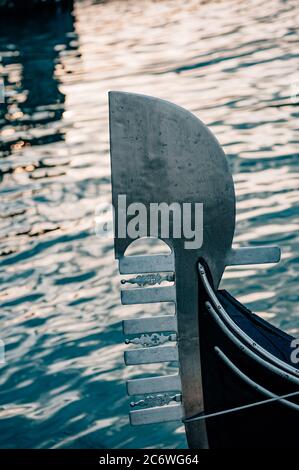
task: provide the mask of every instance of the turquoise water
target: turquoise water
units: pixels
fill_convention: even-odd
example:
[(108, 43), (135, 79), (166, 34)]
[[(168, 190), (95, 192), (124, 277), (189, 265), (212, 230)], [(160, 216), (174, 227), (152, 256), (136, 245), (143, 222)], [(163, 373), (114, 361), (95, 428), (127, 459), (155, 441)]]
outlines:
[[(128, 424), (128, 403), (124, 382), (138, 372), (123, 366), (123, 340), (120, 321), (129, 315), (120, 305), (118, 276), (111, 241), (94, 236), (94, 213), (96, 205), (110, 200), (110, 180), (107, 109), (107, 91), (113, 89), (145, 93), (170, 100), (194, 112), (211, 128), (225, 149), (234, 175), (237, 197), (237, 226), (235, 244), (241, 246), (278, 243), (284, 252), (279, 266), (237, 268), (226, 272), (223, 286), (263, 317), (296, 336), (299, 332), (298, 300), (299, 244), (299, 170), (298, 146), (299, 114), (299, 5), (297, 1), (261, 0), (238, 1), (228, 0), (207, 2), (170, 0), (163, 1), (139, 0), (96, 2), (85, 0), (76, 2), (74, 12), (17, 22), (0, 19), (0, 72), (5, 84), (6, 102), (0, 106), (1, 141), (0, 146), (0, 306), (1, 336), (6, 345), (6, 365), (0, 367), (0, 447), (66, 448), (182, 447), (186, 445), (182, 429), (174, 424), (132, 429)], [(141, 314), (141, 307), (133, 307), (129, 316)], [(165, 370), (164, 364), (149, 368), (156, 372)]]

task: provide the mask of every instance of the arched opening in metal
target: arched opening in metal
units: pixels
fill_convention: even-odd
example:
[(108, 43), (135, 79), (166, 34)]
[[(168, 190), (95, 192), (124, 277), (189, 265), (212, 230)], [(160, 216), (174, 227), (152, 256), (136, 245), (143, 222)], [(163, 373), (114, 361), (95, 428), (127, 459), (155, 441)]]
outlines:
[(125, 252), (125, 256), (156, 255), (161, 254), (166, 255), (170, 255), (172, 251), (170, 247), (167, 243), (160, 239), (155, 237), (142, 237), (144, 238), (139, 238), (133, 241), (127, 248)]

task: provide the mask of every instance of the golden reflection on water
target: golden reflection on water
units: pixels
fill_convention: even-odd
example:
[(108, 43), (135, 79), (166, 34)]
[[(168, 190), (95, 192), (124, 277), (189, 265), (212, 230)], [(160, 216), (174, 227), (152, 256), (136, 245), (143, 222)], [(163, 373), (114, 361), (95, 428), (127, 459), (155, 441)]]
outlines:
[[(8, 100), (1, 115), (0, 290), (2, 335), (7, 345), (7, 364), (0, 373), (1, 447), (17, 445), (23, 447), (181, 447), (185, 445), (184, 435), (176, 425), (150, 426), (144, 433), (129, 427), (127, 416), (129, 400), (125, 395), (124, 379), (148, 372), (157, 373), (173, 369), (162, 365), (124, 368), (122, 357), (123, 347), (120, 321), (125, 317), (160, 313), (159, 306), (120, 308), (119, 278), (114, 260), (112, 240), (97, 238), (94, 234), (94, 211), (97, 204), (110, 202), (110, 176), (107, 91), (112, 90), (132, 91), (157, 96), (174, 102), (192, 111), (209, 126), (224, 147), (234, 175), (237, 199), (236, 246), (279, 244), (284, 252), (280, 266), (255, 266), (230, 268), (222, 285), (262, 316), (295, 335), (299, 332), (298, 317), (299, 221), (298, 99), (291, 95), (292, 85), (298, 81), (298, 28), (299, 6), (297, 0), (282, 2), (278, 0), (220, 1), (135, 0), (98, 2), (77, 0), (73, 16), (66, 14), (58, 19), (41, 19), (39, 23), (3, 27), (0, 36), (0, 52)], [(163, 304), (163, 312), (169, 312), (169, 306)]]

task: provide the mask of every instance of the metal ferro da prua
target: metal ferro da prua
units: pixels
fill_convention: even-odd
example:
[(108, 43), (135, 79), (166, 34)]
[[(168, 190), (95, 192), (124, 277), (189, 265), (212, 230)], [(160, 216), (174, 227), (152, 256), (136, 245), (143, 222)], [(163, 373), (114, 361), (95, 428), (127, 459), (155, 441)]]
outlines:
[[(127, 384), (128, 395), (137, 397), (130, 415), (132, 425), (172, 421), (184, 421), (189, 448), (209, 448), (209, 442), (205, 420), (188, 421), (187, 417), (198, 416), (205, 413), (202, 372), (201, 341), (203, 333), (200, 328), (201, 283), (198, 268), (199, 260), (207, 271), (212, 289), (216, 291), (226, 266), (230, 265), (275, 262), (279, 260), (279, 249), (275, 247), (233, 249), (232, 244), (235, 226), (235, 200), (234, 185), (225, 155), (217, 140), (205, 125), (191, 113), (182, 108), (164, 100), (137, 94), (118, 92), (109, 92), (111, 165), (112, 171), (112, 202), (116, 210), (120, 196), (126, 195), (126, 205), (142, 204), (145, 209), (146, 227), (150, 227), (149, 216), (152, 204), (176, 205), (181, 208), (186, 204), (201, 204), (203, 208), (202, 227), (202, 243), (199, 247), (186, 248), (186, 238), (174, 235), (174, 217), (170, 222), (170, 229), (166, 237), (160, 220), (155, 234), (170, 247), (170, 254), (127, 256), (126, 251), (133, 240), (127, 233), (115, 234), (115, 256), (119, 263), (119, 270), (121, 275), (135, 275), (130, 279), (123, 280), (124, 287), (121, 293), (122, 304), (139, 304), (159, 302), (171, 302), (175, 304), (175, 314), (124, 320), (123, 325), (129, 348), (125, 353), (126, 365), (133, 365), (164, 362), (176, 362), (178, 366), (177, 374), (129, 380)], [(132, 213), (122, 212), (127, 227), (132, 219)], [(115, 210), (114, 224), (118, 226), (120, 214)], [(195, 223), (194, 212), (190, 212), (191, 225)], [(148, 230), (143, 236), (152, 236)]]

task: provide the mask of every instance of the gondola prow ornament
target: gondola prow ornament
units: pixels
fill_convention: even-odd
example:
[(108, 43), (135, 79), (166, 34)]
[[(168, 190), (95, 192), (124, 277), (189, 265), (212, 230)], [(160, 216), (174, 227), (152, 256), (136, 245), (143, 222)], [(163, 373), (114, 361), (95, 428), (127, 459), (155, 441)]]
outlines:
[[(215, 341), (219, 338), (222, 325), (217, 324), (218, 319), (250, 352), (250, 360), (256, 360), (255, 355), (271, 365), (268, 379), (280, 369), (292, 379), (286, 390), (292, 392), (294, 382), (298, 389), (299, 377), (295, 368), (288, 364), (284, 370), (281, 358), (276, 365), (273, 353), (262, 346), (256, 348), (255, 341), (240, 336), (229, 322), (235, 323), (220, 302), (225, 302), (227, 307), (238, 308), (228, 296), (219, 300), (217, 290), (226, 266), (279, 262), (280, 252), (278, 247), (232, 248), (235, 225), (235, 197), (233, 181), (224, 152), (208, 128), (193, 114), (167, 101), (143, 95), (119, 92), (109, 92), (111, 165), (112, 171), (112, 200), (115, 211), (115, 256), (119, 263), (120, 274), (135, 276), (123, 282), (135, 286), (121, 291), (121, 300), (124, 305), (160, 302), (174, 302), (176, 314), (125, 320), (123, 324), (127, 342), (139, 347), (125, 351), (125, 363), (131, 365), (165, 362), (178, 362), (178, 372), (172, 375), (129, 380), (127, 384), (128, 395), (139, 397), (133, 404), (134, 409), (130, 413), (131, 425), (137, 425), (179, 420), (184, 422), (189, 448), (226, 447), (227, 439), (218, 436), (216, 418), (211, 418), (211, 425), (204, 419), (199, 418), (228, 406), (217, 394), (227, 392), (218, 389), (223, 385), (222, 369), (232, 364), (240, 372), (236, 380), (245, 385), (249, 365), (243, 373), (223, 352), (221, 341), (216, 344), (210, 335), (215, 333)], [(178, 209), (180, 217), (176, 219), (174, 210), (167, 231), (163, 231), (163, 220), (155, 224), (155, 235), (170, 247), (170, 254), (127, 256), (126, 250), (136, 237), (153, 235), (152, 216), (153, 206), (162, 205)], [(201, 228), (202, 234), (201, 243), (186, 247), (186, 237), (178, 235), (177, 222), (183, 222), (184, 206), (191, 205), (188, 222), (196, 226), (196, 208), (202, 207)], [(133, 236), (125, 230), (117, 231), (121, 217), (125, 217), (125, 225), (129, 228), (136, 207), (144, 207), (143, 218), (145, 228), (133, 231)], [(134, 210), (118, 212), (119, 199), (126, 196), (126, 206)], [(252, 388), (259, 398), (265, 398), (263, 390)], [(211, 363), (215, 370), (207, 371), (207, 365)], [(232, 340), (232, 348), (241, 347)], [(230, 407), (235, 404), (232, 396)], [(226, 332), (225, 341), (230, 341)], [(215, 407), (211, 394), (215, 396)], [(278, 383), (274, 386), (279, 391)]]

